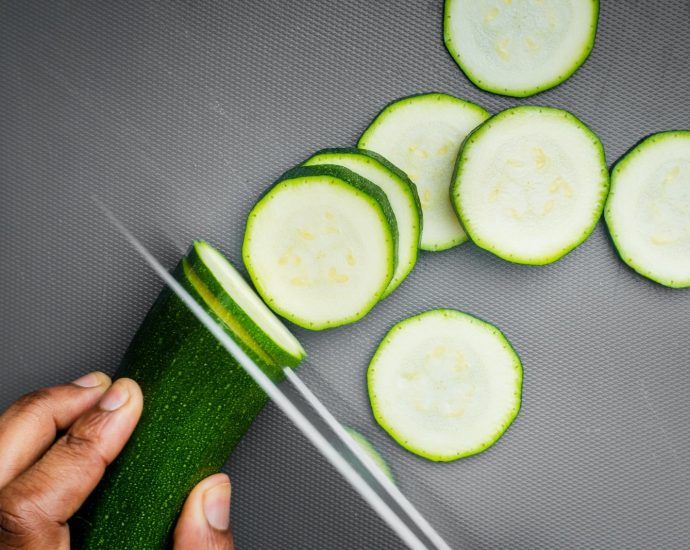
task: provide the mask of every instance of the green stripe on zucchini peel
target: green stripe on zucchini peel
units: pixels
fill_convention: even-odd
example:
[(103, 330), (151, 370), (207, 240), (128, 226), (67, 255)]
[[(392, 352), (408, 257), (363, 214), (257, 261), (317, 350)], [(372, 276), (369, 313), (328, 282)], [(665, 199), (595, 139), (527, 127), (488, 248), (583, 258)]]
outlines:
[[(141, 418), (127, 445), (106, 472), (101, 482), (70, 523), (73, 548), (94, 550), (161, 549), (168, 547), (172, 531), (185, 499), (193, 487), (204, 478), (219, 471), (266, 402), (268, 397), (173, 292), (165, 286), (134, 337), (114, 378), (129, 377), (137, 381), (143, 390), (144, 404)], [(218, 315), (200, 296), (180, 262), (174, 272), (175, 278), (218, 320)], [(276, 380), (281, 376), (277, 366), (264, 363), (254, 351), (226, 326), (229, 334)]]

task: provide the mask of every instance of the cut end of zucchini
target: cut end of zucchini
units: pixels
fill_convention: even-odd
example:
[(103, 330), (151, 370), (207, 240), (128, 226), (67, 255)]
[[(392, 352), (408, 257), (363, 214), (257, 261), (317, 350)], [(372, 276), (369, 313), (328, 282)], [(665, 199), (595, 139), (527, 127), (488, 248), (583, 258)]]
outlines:
[(621, 257), (629, 266), (642, 275), (660, 284), (674, 288), (690, 287), (690, 131), (671, 131), (655, 134), (645, 139), (626, 154), (614, 167), (611, 177), (611, 192), (606, 205), (605, 215), (610, 234)]
[(389, 285), (396, 268), (397, 226), (390, 204), (381, 190), (369, 181), (342, 167), (329, 165), (297, 168), (290, 171), (255, 205), (248, 218), (243, 249), (245, 264), (258, 291), (272, 310), (298, 325), (314, 331), (354, 322), (364, 316), (379, 300)]
[(209, 304), (217, 303), (220, 307), (216, 313), (225, 321), (228, 326), (242, 337), (259, 356), (266, 354), (279, 366), (297, 366), (306, 355), (304, 348), (294, 336), (266, 305), (229, 261), (216, 249), (205, 241), (195, 241), (183, 266), (190, 281), (198, 280), (205, 288), (196, 288), (200, 292), (207, 289), (204, 297)]
[(564, 110), (543, 107), (524, 106), (509, 109), (494, 116), (478, 128), (468, 137), (458, 158), (451, 194), (454, 205), (465, 229), (477, 245), (509, 261), (537, 265), (550, 263), (559, 259), (585, 240), (593, 230), (601, 214), (608, 191), (608, 171), (601, 142), (580, 120)]
[(360, 138), (358, 147), (377, 152), (404, 171), (417, 188), (424, 219), (420, 248), (429, 251), (441, 251), (463, 243), (468, 239), (449, 201), (449, 187), (456, 157), (461, 144), (469, 132), (490, 116), (485, 110), (474, 104), (443, 93), (429, 93), (400, 99), (385, 107)]
[(305, 162), (303, 166), (336, 165), (349, 169), (380, 187), (387, 196), (396, 219), (398, 230), (398, 254), (397, 267), (392, 279), (382, 297), (387, 296), (397, 288), (414, 267), (417, 258), (422, 228), (422, 214), (415, 186), (404, 173), (381, 156), (373, 152), (354, 148), (343, 148), (341, 149), (327, 149), (316, 153)]
[(477, 87), (493, 93), (516, 97), (526, 97), (556, 86), (572, 75), (585, 62), (593, 47), (596, 33), (599, 7), (599, 0), (551, 0), (547, 1), (515, 0), (446, 0), (444, 18), (444, 41), (451, 55), (466, 75)]
[(494, 444), (510, 425), (518, 413), (521, 401), (522, 367), (519, 358), (502, 333), (495, 327), (470, 315), (453, 310), (432, 310), (402, 321), (392, 328), (379, 346), (369, 366), (368, 377), (369, 396), (376, 420), (403, 447), (420, 456), (436, 461), (449, 461), (479, 453)]

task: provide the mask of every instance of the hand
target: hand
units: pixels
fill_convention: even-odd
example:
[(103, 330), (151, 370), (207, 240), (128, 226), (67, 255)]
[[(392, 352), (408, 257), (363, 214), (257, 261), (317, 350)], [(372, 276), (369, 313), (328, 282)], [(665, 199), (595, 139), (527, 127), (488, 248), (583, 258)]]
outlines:
[[(141, 414), (142, 396), (139, 386), (131, 379), (120, 379), (113, 383), (104, 373), (96, 372), (87, 375), (72, 383), (40, 390), (20, 398), (0, 416), (0, 549), (69, 549), (70, 539), (67, 521), (79, 508), (98, 483), (107, 467), (120, 452), (132, 433)], [(233, 544), (229, 525), (230, 481), (225, 474), (215, 474), (200, 482), (187, 497), (174, 534), (175, 550), (233, 550)], [(58, 432), (65, 430), (65, 434), (57, 439)]]

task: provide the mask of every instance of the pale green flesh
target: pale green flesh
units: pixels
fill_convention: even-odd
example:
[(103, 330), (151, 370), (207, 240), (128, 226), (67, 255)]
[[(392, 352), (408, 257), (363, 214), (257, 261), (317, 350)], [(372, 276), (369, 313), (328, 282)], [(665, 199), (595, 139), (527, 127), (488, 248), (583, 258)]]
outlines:
[(394, 275), (385, 292), (383, 298), (395, 290), (410, 272), (416, 263), (421, 229), (421, 221), (414, 198), (406, 183), (400, 180), (396, 175), (375, 159), (356, 152), (324, 152), (313, 156), (304, 163), (305, 166), (331, 164), (345, 167), (349, 169), (377, 185), (386, 193), (396, 218), (398, 226), (398, 261)]
[(506, 110), (490, 119), (470, 135), (459, 156), (451, 192), (453, 203), (466, 230), (475, 244), (507, 260), (519, 263), (540, 265), (552, 262), (560, 258), (586, 239), (599, 219), (608, 190), (608, 173), (602, 145), (596, 136), (581, 122), (568, 112), (553, 108), (526, 106)]
[(556, 86), (573, 74), (585, 61), (592, 49), (596, 33), (599, 7), (599, 0), (446, 0), (444, 14), (444, 41), (452, 57), (467, 76), (476, 86), (487, 91), (508, 96), (525, 97)]
[(424, 250), (435, 251), (444, 250), (465, 242), (467, 237), (449, 201), (449, 187), (455, 161), (460, 145), (469, 132), (489, 116), (487, 112), (479, 106), (445, 94), (432, 93), (401, 99), (386, 107), (375, 119), (359, 140), (359, 147), (377, 152), (404, 171), (416, 186), (422, 207), (424, 222), (420, 247)]
[(283, 180), (272, 188), (255, 206), (248, 219), (243, 250), (245, 264), (258, 291), (270, 307), (280, 315), (305, 328), (319, 330), (353, 322), (364, 316), (379, 300), (388, 286), (395, 269), (395, 240), (383, 210), (373, 198), (336, 178), (324, 176)]
[(611, 192), (606, 204), (605, 215), (611, 236), (622, 259), (640, 274), (663, 285), (675, 288), (690, 287), (690, 131), (672, 131), (652, 135), (628, 152), (616, 165), (612, 173)]
[(368, 377), (369, 396), (376, 420), (394, 439), (409, 451), (434, 461), (449, 461), (481, 452), (490, 446), (504, 433), (519, 411), (521, 399), (522, 369), (519, 359), (509, 343), (498, 329), (467, 314), (452, 310), (432, 310), (399, 322), (389, 332), (379, 346), (369, 366)]
[(206, 242), (198, 241), (194, 245), (197, 252), (211, 273), (215, 276), (218, 283), (233, 300), (238, 307), (250, 318), (254, 325), (249, 329), (261, 333), (253, 335), (261, 341), (267, 338), (275, 345), (279, 346), (284, 352), (297, 359), (303, 358), (306, 354), (301, 344), (266, 305), (240, 274), (227, 260), (221, 253)]

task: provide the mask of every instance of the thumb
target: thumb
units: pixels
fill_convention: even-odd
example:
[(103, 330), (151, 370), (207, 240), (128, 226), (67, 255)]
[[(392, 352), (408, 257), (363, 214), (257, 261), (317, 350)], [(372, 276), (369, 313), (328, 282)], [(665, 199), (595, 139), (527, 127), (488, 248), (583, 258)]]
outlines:
[(229, 477), (223, 473), (219, 473), (202, 480), (190, 493), (184, 505), (173, 535), (174, 550), (233, 550), (234, 546), (230, 526), (230, 503), (231, 489)]

